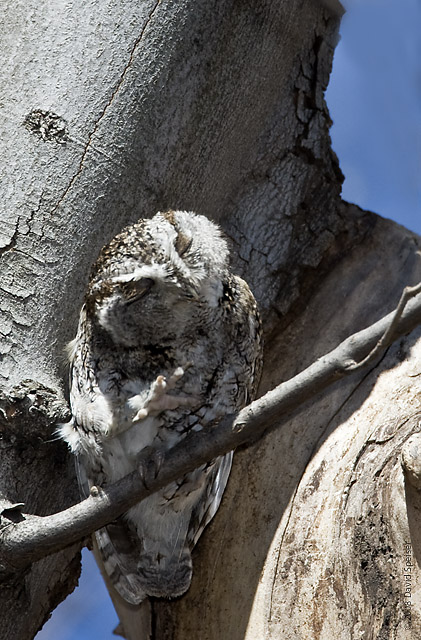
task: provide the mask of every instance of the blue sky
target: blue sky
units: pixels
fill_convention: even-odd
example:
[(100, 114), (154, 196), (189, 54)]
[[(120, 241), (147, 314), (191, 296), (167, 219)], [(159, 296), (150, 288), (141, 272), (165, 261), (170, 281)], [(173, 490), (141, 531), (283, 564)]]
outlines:
[[(348, 10), (342, 22), (341, 39), (336, 51), (332, 76), (327, 93), (327, 101), (334, 124), (331, 131), (333, 145), (346, 178), (343, 189), (343, 198), (394, 220), (421, 234), (421, 6), (418, 0), (352, 0), (344, 3)], [(114, 640), (112, 632), (118, 621), (91, 554), (84, 549), (82, 575), (79, 588), (56, 610), (53, 616), (36, 638), (42, 640)]]
[(346, 179), (343, 188), (343, 198), (394, 220), (421, 234), (421, 3), (417, 0), (349, 0), (341, 28), (341, 40), (336, 49), (332, 76), (326, 95), (327, 101), (334, 124), (331, 130), (332, 141)]
[(112, 634), (113, 629), (118, 625), (118, 619), (91, 552), (84, 548), (82, 555), (82, 574), (78, 588), (54, 611), (53, 615), (36, 636), (36, 640), (116, 640), (118, 636)]

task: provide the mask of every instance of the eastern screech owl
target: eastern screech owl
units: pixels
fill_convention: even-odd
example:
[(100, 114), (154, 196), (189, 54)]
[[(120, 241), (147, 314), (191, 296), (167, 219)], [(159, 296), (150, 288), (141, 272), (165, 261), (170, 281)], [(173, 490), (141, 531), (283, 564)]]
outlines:
[[(87, 496), (92, 485), (100, 486), (116, 481), (136, 468), (138, 456), (146, 446), (150, 452), (168, 449), (180, 441), (192, 430), (208, 429), (219, 419), (242, 408), (253, 398), (260, 375), (262, 357), (260, 322), (255, 300), (246, 283), (229, 271), (227, 245), (218, 227), (203, 216), (183, 211), (167, 211), (127, 227), (102, 249), (93, 267), (80, 317), (76, 338), (69, 345), (72, 421), (60, 427), (60, 433), (77, 457), (78, 474), (82, 495)], [(95, 534), (105, 568), (118, 592), (130, 603), (138, 603), (148, 596), (176, 598), (188, 589), (192, 574), (191, 551), (205, 527), (218, 509), (231, 467), (232, 452), (204, 465), (137, 504), (121, 517)]]

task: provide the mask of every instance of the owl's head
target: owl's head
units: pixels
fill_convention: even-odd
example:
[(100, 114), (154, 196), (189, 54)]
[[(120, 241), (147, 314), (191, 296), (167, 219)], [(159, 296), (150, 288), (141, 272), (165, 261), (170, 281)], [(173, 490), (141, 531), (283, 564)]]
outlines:
[(102, 249), (93, 267), (86, 297), (86, 306), (88, 317), (103, 329), (116, 344), (130, 347), (139, 345), (171, 341), (194, 326), (198, 319), (219, 305), (223, 292), (223, 281), (226, 277), (228, 265), (228, 248), (219, 227), (203, 216), (184, 211), (170, 211), (163, 213), (159, 212), (151, 219), (144, 219), (126, 228)]

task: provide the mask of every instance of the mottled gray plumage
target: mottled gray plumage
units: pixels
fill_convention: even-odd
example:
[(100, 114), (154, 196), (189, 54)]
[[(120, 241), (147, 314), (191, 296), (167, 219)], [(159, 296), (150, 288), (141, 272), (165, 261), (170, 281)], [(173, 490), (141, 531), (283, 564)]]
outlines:
[[(91, 486), (112, 483), (136, 468), (139, 454), (146, 446), (151, 451), (170, 448), (184, 438), (189, 431), (211, 428), (211, 423), (241, 408), (253, 399), (261, 369), (260, 323), (256, 303), (246, 283), (229, 271), (227, 245), (218, 227), (205, 217), (182, 211), (169, 211), (129, 226), (103, 248), (92, 270), (76, 337), (69, 345), (72, 420), (59, 430), (77, 457), (82, 494), (87, 495)], [(191, 550), (218, 507), (230, 472), (232, 453), (208, 463), (139, 503), (117, 520), (96, 533), (97, 542), (107, 571), (115, 587), (128, 602), (138, 603), (147, 596), (176, 597), (188, 590), (192, 573)]]

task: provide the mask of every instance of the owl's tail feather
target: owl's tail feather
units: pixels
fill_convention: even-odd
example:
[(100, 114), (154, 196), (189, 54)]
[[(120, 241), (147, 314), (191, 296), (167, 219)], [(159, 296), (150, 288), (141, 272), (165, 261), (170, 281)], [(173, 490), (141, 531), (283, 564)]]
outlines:
[(181, 549), (179, 553), (171, 552), (166, 556), (164, 547), (161, 553), (142, 554), (138, 567), (138, 575), (143, 590), (150, 596), (162, 598), (174, 598), (180, 596), (186, 592), (190, 585), (192, 577), (192, 562), (190, 552), (188, 548)]
[(146, 554), (141, 552), (139, 545), (132, 537), (131, 531), (124, 520), (120, 519), (95, 532), (96, 540), (103, 562), (105, 570), (117, 592), (130, 604), (139, 604), (148, 596), (174, 598), (183, 594), (189, 588), (192, 576), (192, 564), (190, 552), (187, 548), (181, 549), (175, 554), (173, 549), (167, 555), (165, 545), (161, 546), (160, 552)]

